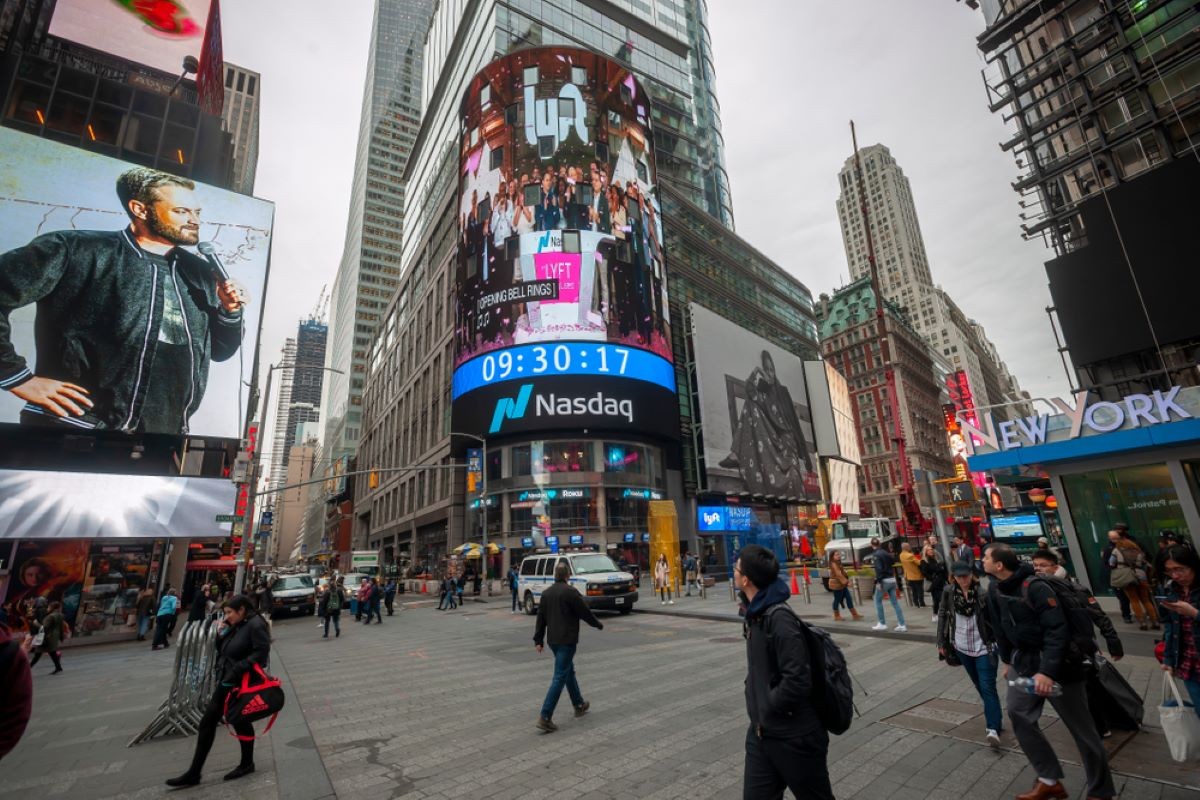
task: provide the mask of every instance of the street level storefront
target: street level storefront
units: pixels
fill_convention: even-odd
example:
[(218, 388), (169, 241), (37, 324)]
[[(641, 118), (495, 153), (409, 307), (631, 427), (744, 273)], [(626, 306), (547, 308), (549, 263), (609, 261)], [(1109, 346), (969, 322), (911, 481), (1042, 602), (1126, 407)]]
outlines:
[(1076, 575), (1097, 593), (1110, 590), (1100, 556), (1107, 543), (1107, 532), (1118, 523), (1126, 523), (1135, 539), (1151, 554), (1158, 548), (1159, 535), (1168, 530), (1196, 540), (1200, 527), (1200, 387), (1174, 387), (1169, 391), (1130, 395), (1116, 402), (1091, 401), (1083, 391), (1068, 400), (1050, 400), (1055, 412), (997, 423), (988, 412), (974, 425), (963, 423), (974, 452), (969, 457), (970, 471), (1012, 475), (1037, 471), (1048, 476), (1073, 563), (1083, 566)]

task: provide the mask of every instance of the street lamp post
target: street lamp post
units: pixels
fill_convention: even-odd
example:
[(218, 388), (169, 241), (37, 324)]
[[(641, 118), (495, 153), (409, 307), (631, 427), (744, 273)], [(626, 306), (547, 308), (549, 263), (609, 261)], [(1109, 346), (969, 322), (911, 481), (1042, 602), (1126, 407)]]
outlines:
[(479, 496), (482, 526), (481, 545), (481, 566), (484, 582), (487, 588), (487, 595), (491, 596), (491, 587), (487, 568), (488, 546), (487, 509), (487, 442), (485, 438), (474, 434), (450, 431), (449, 437), (457, 436), (474, 440), (481, 444), (482, 454), (480, 492)]
[[(257, 532), (253, 523), (255, 511), (262, 448), (256, 447), (252, 458), (249, 479), (250, 490), (247, 505), (246, 519), (251, 520), (252, 534)], [(238, 557), (234, 591), (237, 595), (243, 592), (247, 562), (254, 548), (247, 548), (247, 537), (243, 536), (241, 547)], [(268, 374), (262, 408), (262, 414), (258, 417), (262, 420), (265, 433), (266, 417), (269, 407), (273, 375), (274, 371), (293, 370), (299, 367), (295, 364), (270, 364), (268, 368)], [(304, 365), (304, 369), (318, 369), (339, 374), (346, 374), (342, 370), (326, 366)], [(258, 406), (256, 397), (251, 403), (251, 419)], [(281, 424), (276, 419), (276, 425)], [(245, 524), (243, 519), (243, 530)]]

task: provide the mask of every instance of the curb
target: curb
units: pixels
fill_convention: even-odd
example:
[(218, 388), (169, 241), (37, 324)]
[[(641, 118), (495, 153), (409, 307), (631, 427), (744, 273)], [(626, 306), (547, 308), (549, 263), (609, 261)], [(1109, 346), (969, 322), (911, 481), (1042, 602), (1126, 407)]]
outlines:
[[(903, 641), (936, 644), (936, 633), (909, 632), (902, 634), (895, 634), (891, 632), (875, 631), (866, 628), (858, 629), (846, 627), (835, 627), (816, 624), (832, 635), (847, 635), (877, 638), (897, 638)], [(633, 613), (679, 617), (707, 621), (734, 623), (741, 624), (741, 618), (725, 615), (701, 612), (681, 611), (665, 611), (657, 609), (642, 609), (635, 605)]]

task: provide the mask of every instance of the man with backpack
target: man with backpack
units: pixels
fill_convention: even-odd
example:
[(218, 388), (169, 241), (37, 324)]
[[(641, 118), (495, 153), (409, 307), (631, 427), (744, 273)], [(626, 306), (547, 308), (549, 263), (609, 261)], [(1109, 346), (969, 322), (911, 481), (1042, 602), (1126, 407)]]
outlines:
[(791, 591), (779, 576), (779, 564), (773, 552), (755, 544), (742, 548), (733, 571), (733, 580), (746, 608), (744, 634), (747, 642), (748, 674), (745, 685), (745, 696), (750, 725), (747, 733), (743, 794), (745, 800), (782, 797), (785, 786), (800, 800), (833, 800), (827, 761), (829, 736), (817, 706), (824, 681), (823, 670), (815, 670), (809, 631), (786, 603)]
[(1014, 734), (1038, 777), (1031, 791), (1016, 796), (1018, 800), (1047, 800), (1069, 797), (1061, 782), (1064, 775), (1060, 761), (1037, 723), (1048, 698), (1080, 751), (1088, 784), (1087, 798), (1113, 798), (1115, 791), (1106, 753), (1089, 710), (1086, 691), (1090, 655), (1096, 652), (1091, 616), (1073, 591), (1057, 591), (1056, 582), (1036, 577), (1032, 566), (1021, 562), (1011, 547), (1000, 544), (990, 545), (983, 556), (983, 569), (994, 578), (988, 592), (988, 605), (1006, 678), (1027, 680), (1009, 686), (1006, 703)]

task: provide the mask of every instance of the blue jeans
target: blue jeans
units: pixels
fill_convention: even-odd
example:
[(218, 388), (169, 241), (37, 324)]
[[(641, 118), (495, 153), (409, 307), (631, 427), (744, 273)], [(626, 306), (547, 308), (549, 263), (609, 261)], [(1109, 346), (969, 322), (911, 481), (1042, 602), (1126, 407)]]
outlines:
[(985, 654), (981, 656), (971, 656), (956, 650), (958, 657), (983, 701), (986, 728), (998, 732), (1002, 730), (1002, 712), (996, 684), (997, 678), (997, 657), (993, 654)]
[(548, 719), (552, 717), (565, 685), (573, 706), (580, 707), (584, 702), (577, 680), (573, 664), (573, 660), (577, 645), (549, 645), (555, 657), (554, 674), (541, 710), (541, 717)]
[(324, 619), (324, 636), (328, 636), (331, 619), (335, 629), (335, 635), (340, 635), (340, 616), (341, 610), (339, 609), (327, 612), (327, 614)]
[(150, 628), (153, 617), (149, 615), (142, 615), (138, 621), (138, 638), (143, 640)]
[(1192, 680), (1184, 680), (1183, 682), (1187, 692), (1190, 696), (1193, 707), (1199, 717), (1200, 715), (1200, 681)]
[(836, 614), (843, 606), (849, 610), (854, 611), (854, 606), (848, 586), (840, 589), (835, 589), (833, 593), (833, 610)]
[[(902, 610), (898, 601), (898, 588), (893, 578), (891, 581), (890, 588), (887, 593), (892, 607), (896, 615), (897, 619), (899, 625), (906, 625), (905, 620)], [(883, 606), (883, 589), (882, 584), (877, 583), (874, 590), (874, 601), (879, 624), (886, 624)]]

